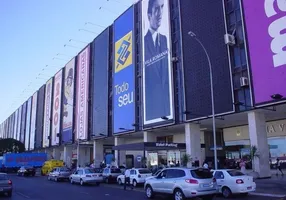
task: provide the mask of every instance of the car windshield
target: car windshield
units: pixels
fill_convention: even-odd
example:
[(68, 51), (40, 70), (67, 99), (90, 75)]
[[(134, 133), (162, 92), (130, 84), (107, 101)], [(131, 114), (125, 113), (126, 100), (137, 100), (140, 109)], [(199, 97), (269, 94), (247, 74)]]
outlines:
[(71, 171), (67, 168), (60, 168), (60, 171), (63, 172), (68, 172)]
[(139, 170), (139, 174), (152, 174), (152, 172), (150, 170), (146, 169), (139, 169), (138, 172)]
[(201, 169), (191, 170), (191, 174), (194, 178), (201, 179), (208, 179), (213, 177), (212, 173), (207, 169), (205, 169), (199, 168)]
[(119, 169), (111, 169), (111, 173), (121, 173), (121, 170)]
[(8, 179), (6, 174), (0, 174), (0, 180), (7, 180)]
[(103, 170), (99, 168), (95, 168), (97, 169), (94, 169), (94, 173), (102, 173)]
[(83, 170), (85, 171), (85, 174), (90, 174), (95, 173), (95, 170), (90, 168), (91, 169), (87, 169)]
[(230, 176), (243, 176), (246, 175), (241, 172), (237, 170), (229, 170), (227, 171)]

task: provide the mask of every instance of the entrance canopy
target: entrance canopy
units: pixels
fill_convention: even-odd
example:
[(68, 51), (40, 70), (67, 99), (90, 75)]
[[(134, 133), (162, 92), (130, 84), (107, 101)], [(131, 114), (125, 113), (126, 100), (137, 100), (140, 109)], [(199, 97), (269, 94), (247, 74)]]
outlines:
[(153, 142), (143, 142), (141, 143), (124, 144), (115, 146), (112, 147), (113, 150), (119, 150), (127, 151), (125, 150), (136, 151), (141, 151), (141, 150), (145, 151), (149, 151), (166, 150), (173, 150), (186, 149), (186, 144), (184, 143), (171, 143)]

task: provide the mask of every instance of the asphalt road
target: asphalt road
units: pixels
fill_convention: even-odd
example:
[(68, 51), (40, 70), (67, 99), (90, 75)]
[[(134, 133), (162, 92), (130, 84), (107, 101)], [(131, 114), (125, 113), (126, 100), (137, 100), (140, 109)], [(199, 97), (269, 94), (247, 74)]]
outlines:
[[(72, 185), (67, 182), (60, 182), (60, 183), (49, 181), (44, 177), (18, 177), (14, 175), (9, 176), (13, 182), (14, 189), (13, 194), (12, 200), (60, 200), (64, 199), (73, 200), (95, 200), (93, 199), (102, 200), (142, 200), (146, 200), (146, 198), (143, 190), (139, 188), (132, 191), (128, 188), (125, 192), (123, 188), (116, 185), (107, 185), (103, 184), (99, 186), (86, 186)], [(245, 200), (280, 200), (284, 198), (277, 198), (258, 196), (253, 196), (251, 195), (247, 197), (236, 197), (229, 200), (238, 200), (242, 199)], [(166, 200), (171, 198), (162, 197), (158, 197), (153, 200)], [(10, 199), (7, 197), (1, 196), (0, 199)], [(222, 200), (223, 198), (217, 196), (216, 200)]]

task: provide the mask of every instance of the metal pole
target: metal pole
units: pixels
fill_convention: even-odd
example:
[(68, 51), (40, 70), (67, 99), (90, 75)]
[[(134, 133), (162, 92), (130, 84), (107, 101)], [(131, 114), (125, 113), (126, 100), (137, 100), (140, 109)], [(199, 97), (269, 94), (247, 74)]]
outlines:
[(211, 95), (212, 113), (212, 121), (213, 131), (214, 149), (214, 155), (215, 169), (219, 168), (218, 167), (217, 156), (217, 149), (216, 136), (216, 132), (215, 115), (215, 110), (214, 99), (214, 95), (213, 80), (212, 67), (209, 55), (206, 49), (202, 43), (196, 36), (197, 35), (190, 31), (188, 34), (196, 40), (200, 45), (203, 49), (208, 61), (209, 67), (210, 79), (211, 91)]

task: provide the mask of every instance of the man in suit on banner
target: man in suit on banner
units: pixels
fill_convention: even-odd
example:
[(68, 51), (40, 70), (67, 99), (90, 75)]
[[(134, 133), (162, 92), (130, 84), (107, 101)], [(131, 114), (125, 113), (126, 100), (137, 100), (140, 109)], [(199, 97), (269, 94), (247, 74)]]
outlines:
[[(146, 120), (158, 119), (164, 116), (170, 116), (170, 107), (169, 74), (168, 60), (169, 52), (167, 42), (167, 37), (159, 32), (159, 27), (160, 29), (163, 14), (164, 4), (164, 0), (148, 0), (148, 6), (147, 13), (150, 26), (147, 33), (144, 37), (145, 65), (145, 98)], [(164, 19), (162, 23), (169, 23), (169, 19)]]

